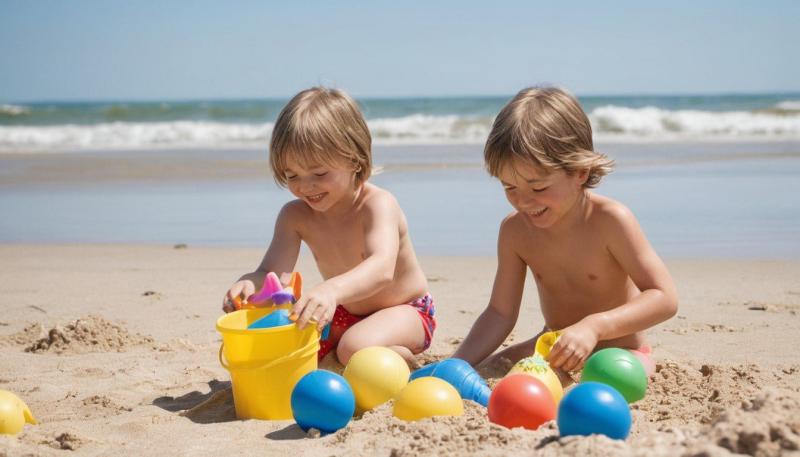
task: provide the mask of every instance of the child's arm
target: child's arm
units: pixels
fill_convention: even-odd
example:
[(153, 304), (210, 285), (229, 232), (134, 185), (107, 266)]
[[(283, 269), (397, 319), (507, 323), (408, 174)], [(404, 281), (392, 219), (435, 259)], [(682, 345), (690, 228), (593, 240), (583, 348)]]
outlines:
[(664, 263), (652, 247), (642, 231), (634, 215), (623, 205), (617, 204), (610, 210), (601, 228), (603, 235), (608, 240), (608, 249), (641, 292), (625, 303), (613, 309), (589, 315), (577, 323), (565, 329), (550, 354), (549, 359), (552, 366), (570, 371), (580, 367), (594, 349), (598, 341), (614, 339), (648, 329), (674, 316), (677, 311), (677, 292), (673, 281)]
[(489, 304), (473, 325), (469, 333), (452, 357), (462, 359), (473, 365), (478, 364), (491, 354), (500, 346), (516, 324), (520, 308), (526, 273), (526, 264), (513, 249), (514, 244), (510, 227), (511, 221), (507, 218), (501, 226), (498, 238), (498, 265)]
[(315, 320), (321, 329), (332, 319), (337, 304), (353, 302), (370, 297), (393, 280), (400, 243), (399, 227), (402, 214), (397, 201), (389, 193), (381, 192), (368, 199), (364, 204), (363, 222), (364, 228), (364, 258), (358, 265), (346, 272), (328, 279), (321, 284), (307, 291), (294, 306), (293, 313), (298, 316), (297, 322), (300, 328), (304, 327), (309, 320)]
[(301, 238), (296, 228), (299, 216), (298, 212), (303, 209), (294, 202), (288, 202), (281, 210), (276, 220), (274, 233), (269, 247), (256, 271), (244, 275), (230, 288), (223, 301), (223, 309), (227, 312), (233, 311), (231, 304), (236, 297), (244, 296), (243, 303), (247, 303), (247, 299), (256, 292), (256, 285), (261, 285), (267, 273), (271, 271), (279, 274), (293, 272), (299, 253)]

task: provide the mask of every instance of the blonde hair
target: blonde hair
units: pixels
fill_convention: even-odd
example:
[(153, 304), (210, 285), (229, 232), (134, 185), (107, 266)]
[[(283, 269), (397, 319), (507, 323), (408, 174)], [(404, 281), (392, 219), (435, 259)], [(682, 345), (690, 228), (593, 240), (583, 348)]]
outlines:
[(344, 161), (353, 167), (356, 183), (360, 184), (367, 180), (372, 173), (371, 138), (367, 125), (355, 101), (342, 91), (320, 87), (314, 87), (302, 91), (293, 97), (282, 110), (274, 126), (269, 149), (270, 163), (275, 181), (282, 187), (287, 187), (286, 168), (289, 154), (302, 165), (315, 164), (337, 165)]
[(592, 131), (590, 121), (573, 95), (562, 89), (551, 87), (530, 87), (522, 90), (501, 110), (494, 122), (484, 150), (486, 168), (492, 176), (497, 177), (504, 166), (517, 158), (551, 170), (560, 169), (570, 173), (587, 170), (589, 175), (583, 187), (590, 188), (596, 186), (604, 176), (612, 171), (614, 163), (610, 158), (593, 150)]

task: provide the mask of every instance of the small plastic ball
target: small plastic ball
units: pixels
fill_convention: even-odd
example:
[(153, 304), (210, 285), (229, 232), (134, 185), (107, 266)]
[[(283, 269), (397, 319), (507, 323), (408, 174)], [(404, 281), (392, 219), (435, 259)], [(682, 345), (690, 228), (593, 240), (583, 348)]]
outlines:
[(602, 434), (614, 439), (624, 440), (628, 436), (631, 426), (631, 415), (629, 406), (622, 395), (611, 386), (595, 382), (586, 382), (578, 385), (569, 390), (559, 405), (557, 421), (561, 436), (579, 435), (586, 436), (593, 434)]
[(545, 360), (539, 354), (522, 359), (513, 366), (507, 375), (518, 374), (525, 374), (536, 378), (543, 382), (550, 392), (557, 406), (563, 396), (563, 388), (558, 377)]
[(295, 386), (291, 395), (291, 407), (294, 418), (298, 425), (305, 431), (314, 427), (324, 434), (332, 433), (346, 426), (355, 412), (355, 398), (352, 390), (345, 379), (340, 375), (324, 370), (315, 370), (302, 377)]
[(488, 410), (489, 421), (509, 428), (522, 427), (532, 430), (536, 429), (545, 422), (555, 419), (556, 415), (556, 406), (553, 398), (547, 387), (537, 378), (524, 374), (512, 374), (502, 379), (495, 387), (489, 399)]
[(410, 371), (404, 359), (394, 351), (386, 347), (374, 346), (359, 350), (350, 359), (343, 373), (344, 378), (348, 381), (353, 390), (358, 411), (366, 411), (378, 406), (395, 397), (408, 383)]
[(463, 402), (457, 390), (446, 381), (433, 377), (421, 377), (410, 382), (399, 394), (395, 400), (393, 411), (393, 415), (401, 420), (414, 421), (435, 416), (462, 416), (464, 411)]
[(637, 357), (628, 350), (617, 348), (607, 348), (597, 352), (590, 357), (585, 364), (581, 377), (581, 382), (597, 382), (609, 385), (621, 393), (628, 403), (632, 403), (641, 399), (645, 396), (648, 382), (644, 367)]

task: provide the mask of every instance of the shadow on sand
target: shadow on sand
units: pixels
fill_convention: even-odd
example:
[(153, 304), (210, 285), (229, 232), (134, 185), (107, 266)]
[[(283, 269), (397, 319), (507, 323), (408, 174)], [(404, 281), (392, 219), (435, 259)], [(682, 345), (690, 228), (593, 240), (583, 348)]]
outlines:
[(308, 434), (301, 429), (297, 424), (293, 423), (279, 430), (273, 431), (265, 435), (266, 439), (278, 441), (291, 440), (296, 440), (308, 438)]
[(153, 400), (152, 404), (170, 412), (175, 412), (197, 423), (207, 424), (233, 421), (237, 421), (230, 382), (224, 381), (212, 380), (208, 382), (210, 389), (209, 393), (202, 393), (198, 391), (193, 391), (178, 397), (166, 396), (159, 397)]

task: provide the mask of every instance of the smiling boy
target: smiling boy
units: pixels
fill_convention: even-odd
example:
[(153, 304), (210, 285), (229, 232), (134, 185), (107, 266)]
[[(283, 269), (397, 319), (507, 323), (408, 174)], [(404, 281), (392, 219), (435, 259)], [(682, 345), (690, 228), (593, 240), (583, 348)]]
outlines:
[[(531, 271), (536, 283), (546, 330), (561, 330), (561, 335), (548, 357), (551, 367), (563, 373), (580, 369), (592, 352), (605, 347), (619, 347), (636, 351), (650, 372), (654, 368), (647, 357), (650, 351), (644, 334), (645, 330), (672, 317), (677, 311), (677, 292), (667, 268), (648, 241), (631, 211), (620, 203), (591, 191), (612, 168), (613, 162), (593, 149), (591, 125), (576, 99), (564, 90), (546, 87), (525, 89), (515, 96), (497, 116), (485, 148), (485, 163), (490, 174), (499, 179), (514, 210), (501, 224), (498, 241), (498, 266), (489, 304), (454, 355), (474, 365), (483, 361), (497, 349), (515, 326), (519, 312), (527, 270)], [(539, 334), (530, 339), (507, 348), (493, 356), (515, 362), (532, 354)]]

